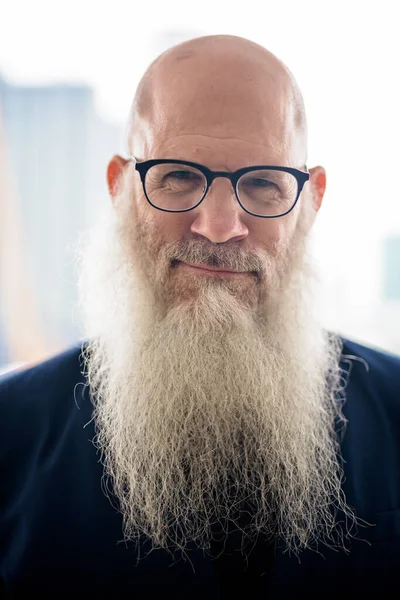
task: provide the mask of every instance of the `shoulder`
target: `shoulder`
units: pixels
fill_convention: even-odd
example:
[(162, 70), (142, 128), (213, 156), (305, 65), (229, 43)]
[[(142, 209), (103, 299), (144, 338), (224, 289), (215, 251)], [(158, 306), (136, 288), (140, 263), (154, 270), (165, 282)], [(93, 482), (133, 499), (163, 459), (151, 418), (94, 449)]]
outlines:
[(89, 438), (84, 427), (91, 419), (91, 404), (85, 391), (87, 388), (83, 370), (82, 344), (71, 348), (35, 366), (3, 375), (0, 379), (0, 475), (1, 479), (0, 494), (0, 503), (3, 508), (0, 520), (0, 529), (5, 526), (7, 536), (7, 528), (18, 511), (28, 511), (30, 502), (34, 502), (36, 491), (40, 494), (45, 487), (46, 478), (66, 467), (71, 451), (79, 447), (79, 440)]
[(0, 377), (0, 402), (3, 406), (8, 400), (13, 402), (13, 408), (15, 402), (32, 403), (34, 399), (57, 396), (70, 389), (72, 385), (84, 382), (82, 353), (83, 344), (78, 344), (60, 353), (43, 362), (28, 368), (15, 370)]
[(351, 365), (351, 368), (356, 370), (360, 374), (364, 374), (365, 379), (384, 379), (388, 386), (399, 385), (400, 381), (400, 356), (385, 350), (365, 345), (346, 339), (342, 338), (343, 346), (341, 360), (343, 364)]
[(383, 368), (388, 366), (398, 369), (400, 368), (400, 355), (398, 355), (380, 348), (362, 344), (345, 338), (341, 338), (343, 342), (343, 347), (342, 354), (345, 355), (354, 356), (371, 362), (374, 367)]
[(400, 418), (400, 356), (384, 350), (365, 345), (346, 339), (342, 338), (343, 346), (341, 360), (347, 395), (354, 399), (358, 398), (365, 407), (366, 404), (392, 411)]
[(82, 344), (77, 345), (41, 363), (26, 369), (14, 371), (0, 377), (0, 437), (4, 452), (17, 445), (31, 444), (50, 430), (61, 429), (83, 401), (83, 392), (86, 386), (83, 373)]

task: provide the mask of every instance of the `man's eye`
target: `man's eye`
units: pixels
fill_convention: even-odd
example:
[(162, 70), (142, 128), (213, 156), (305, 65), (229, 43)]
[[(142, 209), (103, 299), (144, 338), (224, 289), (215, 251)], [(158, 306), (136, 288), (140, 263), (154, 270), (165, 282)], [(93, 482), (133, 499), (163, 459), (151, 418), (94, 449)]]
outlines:
[(264, 187), (273, 186), (274, 184), (270, 181), (266, 179), (258, 178), (253, 178), (250, 183), (256, 187)]
[(192, 173), (187, 171), (174, 171), (167, 174), (166, 177), (171, 179), (180, 180), (186, 180), (191, 179), (195, 177), (195, 174)]

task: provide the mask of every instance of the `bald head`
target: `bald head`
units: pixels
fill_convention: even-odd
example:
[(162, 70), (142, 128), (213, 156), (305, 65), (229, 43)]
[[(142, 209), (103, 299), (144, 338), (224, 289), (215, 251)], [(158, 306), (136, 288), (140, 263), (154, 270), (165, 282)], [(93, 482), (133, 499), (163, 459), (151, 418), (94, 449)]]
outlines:
[[(161, 157), (157, 152), (164, 143), (183, 136), (199, 135), (204, 137), (230, 139), (265, 147), (265, 161), (276, 152), (292, 152), (293, 163), (306, 164), (307, 134), (305, 110), (301, 93), (291, 72), (278, 58), (260, 45), (240, 37), (221, 35), (197, 38), (178, 45), (166, 51), (151, 64), (139, 84), (131, 110), (129, 136), (129, 148), (136, 155), (144, 159)], [(168, 145), (171, 151), (175, 149), (173, 143)]]

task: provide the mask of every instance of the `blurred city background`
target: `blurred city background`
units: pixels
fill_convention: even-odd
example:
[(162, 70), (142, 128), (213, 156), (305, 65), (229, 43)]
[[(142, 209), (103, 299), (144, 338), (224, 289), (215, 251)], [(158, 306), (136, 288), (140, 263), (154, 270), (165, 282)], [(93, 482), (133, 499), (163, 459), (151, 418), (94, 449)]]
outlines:
[(295, 76), (304, 94), (309, 126), (309, 168), (321, 163), (327, 170), (328, 188), (315, 228), (313, 244), (323, 282), (322, 309), (325, 326), (360, 342), (400, 354), (400, 190), (399, 186), (400, 90), (397, 79), (400, 44), (396, 22), (396, 2), (365, 2), (315, 2), (245, 3), (237, 13), (231, 4), (204, 2), (197, 7), (179, 2), (145, 5), (119, 0), (105, 6), (83, 1), (16, 1), (0, 8), (0, 371), (42, 360), (81, 338), (82, 332), (77, 308), (75, 246), (78, 236), (94, 221), (99, 210), (108, 199), (105, 178), (107, 162), (115, 152), (125, 154), (125, 123), (136, 85), (151, 60), (171, 45), (202, 34), (227, 33), (244, 36), (267, 47), (286, 63)]

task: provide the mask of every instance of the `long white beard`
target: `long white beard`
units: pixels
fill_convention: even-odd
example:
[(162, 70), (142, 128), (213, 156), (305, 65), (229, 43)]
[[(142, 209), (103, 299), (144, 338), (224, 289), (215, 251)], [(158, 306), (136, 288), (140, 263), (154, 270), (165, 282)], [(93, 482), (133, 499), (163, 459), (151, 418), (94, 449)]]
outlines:
[[(243, 532), (251, 538), (258, 533), (281, 538), (293, 553), (319, 543), (343, 547), (354, 517), (342, 494), (338, 444), (334, 425), (335, 419), (344, 422), (338, 398), (343, 395), (340, 365), (341, 344), (337, 337), (326, 333), (320, 325), (314, 301), (317, 279), (307, 255), (304, 233), (293, 242), (293, 252), (279, 265), (265, 257), (270, 273), (270, 291), (256, 295), (259, 304), (249, 301), (251, 289), (242, 290), (220, 279), (186, 278), (161, 267), (163, 249), (154, 259), (152, 272), (147, 237), (120, 224), (111, 213), (96, 227), (84, 255), (80, 287), (89, 344), (86, 351), (87, 376), (93, 398), (98, 447), (124, 519), (124, 535), (130, 541), (144, 534), (158, 547), (186, 549), (193, 543), (208, 549), (214, 524), (236, 519), (238, 509), (245, 505), (251, 516)], [(344, 529), (336, 520), (337, 509), (348, 519)], [(194, 297), (181, 295), (187, 287)]]

